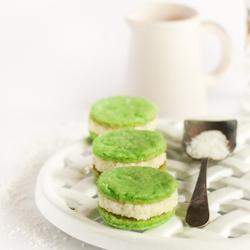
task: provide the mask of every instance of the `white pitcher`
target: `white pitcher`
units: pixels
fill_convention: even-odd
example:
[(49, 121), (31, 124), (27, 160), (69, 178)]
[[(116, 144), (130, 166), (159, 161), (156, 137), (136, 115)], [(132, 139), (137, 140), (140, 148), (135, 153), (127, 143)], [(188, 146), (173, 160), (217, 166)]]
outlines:
[[(145, 5), (133, 11), (127, 16), (127, 20), (132, 30), (132, 37), (128, 67), (128, 73), (125, 88), (125, 93), (133, 95), (144, 96), (156, 103), (159, 107), (161, 116), (180, 116), (185, 117), (206, 115), (206, 106), (207, 106), (205, 90), (206, 85), (218, 82), (225, 74), (228, 69), (231, 62), (232, 46), (231, 41), (227, 34), (220, 26), (209, 22), (201, 23), (198, 12), (191, 8), (176, 4), (160, 3), (162, 4), (151, 4)], [(212, 74), (205, 74), (203, 66), (201, 48), (201, 40), (204, 32), (214, 32), (218, 37), (221, 43), (223, 52), (221, 61), (217, 69)]]

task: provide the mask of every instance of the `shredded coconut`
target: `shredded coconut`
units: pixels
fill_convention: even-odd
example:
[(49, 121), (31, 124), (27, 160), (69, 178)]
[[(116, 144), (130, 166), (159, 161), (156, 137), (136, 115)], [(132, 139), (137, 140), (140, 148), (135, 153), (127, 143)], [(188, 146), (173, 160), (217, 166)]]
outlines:
[(122, 203), (117, 201), (112, 200), (98, 193), (99, 201), (99, 206), (112, 213), (130, 218), (133, 218), (137, 220), (146, 220), (152, 217), (160, 215), (164, 213), (166, 213), (174, 209), (176, 206), (178, 202), (178, 196), (177, 189), (175, 192), (165, 199), (155, 203), (149, 204), (151, 203), (143, 204), (134, 204), (123, 202)]
[(228, 146), (229, 142), (226, 137), (221, 131), (217, 130), (211, 130), (209, 131), (205, 131), (194, 137), (192, 139), (190, 143), (187, 147), (187, 152), (190, 156), (194, 158), (199, 159), (207, 157), (212, 159), (215, 160), (220, 160), (226, 158), (230, 153)]
[[(2, 218), (0, 222), (0, 226), (6, 233), (8, 240), (14, 240), (20, 238), (20, 236), (30, 245), (35, 248), (37, 247), (55, 250), (65, 250), (71, 248), (66, 248), (66, 242), (73, 239), (72, 237), (59, 230), (42, 216), (36, 207), (34, 199), (34, 193), (37, 176), (41, 168), (44, 163), (52, 153), (62, 147), (67, 145), (73, 141), (82, 137), (82, 124), (69, 124), (58, 131), (54, 138), (45, 138), (31, 146), (32, 150), (19, 165), (20, 171), (13, 173), (12, 177), (0, 181), (0, 214)], [(79, 247), (82, 248), (87, 245), (79, 241)]]
[[(110, 131), (114, 130), (114, 129), (110, 127), (106, 127), (93, 120), (90, 117), (89, 119), (89, 130), (94, 133), (98, 135), (100, 135)], [(150, 130), (154, 131), (157, 127), (158, 123), (158, 116), (156, 116), (153, 120), (144, 125), (139, 126), (135, 126), (134, 129), (141, 130)]]
[(166, 153), (165, 152), (151, 159), (143, 161), (137, 162), (124, 163), (122, 162), (116, 162), (105, 160), (101, 158), (94, 155), (93, 156), (93, 164), (94, 164), (96, 169), (100, 172), (104, 172), (111, 169), (119, 167), (128, 166), (149, 166), (157, 169), (161, 166), (167, 161), (166, 157)]

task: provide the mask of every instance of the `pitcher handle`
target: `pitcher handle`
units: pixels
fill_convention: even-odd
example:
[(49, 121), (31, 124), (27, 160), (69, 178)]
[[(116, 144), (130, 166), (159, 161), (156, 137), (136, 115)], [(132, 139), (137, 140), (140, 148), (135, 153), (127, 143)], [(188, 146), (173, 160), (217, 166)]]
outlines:
[(210, 22), (203, 22), (202, 24), (202, 28), (203, 34), (208, 32), (211, 33), (215, 33), (218, 37), (221, 43), (222, 53), (221, 61), (220, 62), (217, 68), (213, 72), (209, 74), (205, 74), (205, 81), (207, 85), (212, 85), (216, 83), (222, 79), (225, 75), (229, 68), (231, 64), (232, 60), (233, 49), (232, 42), (229, 36), (225, 30), (220, 26), (214, 23)]

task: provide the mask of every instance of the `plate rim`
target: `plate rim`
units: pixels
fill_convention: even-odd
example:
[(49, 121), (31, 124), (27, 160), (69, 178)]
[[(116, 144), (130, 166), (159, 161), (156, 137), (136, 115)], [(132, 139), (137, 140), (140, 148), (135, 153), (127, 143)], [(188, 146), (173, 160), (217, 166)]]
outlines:
[[(117, 229), (100, 224), (93, 221), (78, 214), (71, 210), (67, 210), (53, 202), (53, 197), (49, 193), (51, 191), (51, 185), (44, 185), (46, 179), (52, 168), (51, 168), (50, 163), (59, 158), (74, 147), (78, 148), (83, 147), (83, 141), (89, 137), (85, 137), (70, 144), (51, 155), (43, 165), (38, 175), (35, 190), (35, 202), (40, 212), (48, 221), (61, 230), (71, 236), (87, 243), (101, 248), (114, 249), (127, 249), (129, 246), (132, 250), (136, 244), (136, 249), (161, 249), (167, 247), (171, 247), (171, 250), (182, 248), (183, 250), (196, 249), (210, 249), (213, 247), (220, 247), (221, 250), (234, 249), (249, 249), (250, 240), (247, 238), (237, 238), (233, 239), (223, 238), (209, 238), (205, 239), (193, 238), (175, 238), (159, 236), (154, 236), (147, 234), (137, 233), (130, 231)], [(174, 121), (174, 119), (161, 119), (161, 123), (167, 120)], [(67, 222), (67, 226), (64, 225), (65, 219)], [(184, 119), (177, 119), (180, 121)]]

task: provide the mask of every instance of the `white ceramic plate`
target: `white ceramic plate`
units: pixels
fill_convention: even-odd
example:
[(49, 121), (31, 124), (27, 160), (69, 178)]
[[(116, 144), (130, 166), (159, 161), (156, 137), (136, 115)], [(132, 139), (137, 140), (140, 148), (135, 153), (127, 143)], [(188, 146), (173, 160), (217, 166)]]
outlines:
[(36, 203), (41, 213), (54, 225), (71, 236), (95, 246), (107, 249), (169, 249), (173, 250), (178, 249), (201, 249), (206, 250), (214, 248), (223, 250), (234, 249), (250, 250), (250, 144), (250, 120), (238, 120), (238, 129), (237, 146), (233, 155), (225, 160), (215, 163), (210, 163), (207, 175), (208, 194), (210, 213), (210, 222), (204, 229), (190, 228), (184, 224), (185, 213), (198, 175), (200, 163), (189, 159), (185, 154), (181, 146), (181, 142), (183, 127), (183, 120), (166, 119), (160, 121), (159, 130), (165, 137), (168, 145), (167, 156), (167, 171), (179, 180), (179, 202), (175, 216), (168, 222), (156, 228), (144, 231), (135, 231), (119, 230), (111, 227), (104, 223), (98, 212), (97, 206), (98, 202), (96, 186), (91, 170), (91, 146), (87, 139), (80, 140), (67, 147), (54, 155), (45, 163), (39, 174), (36, 189)]

